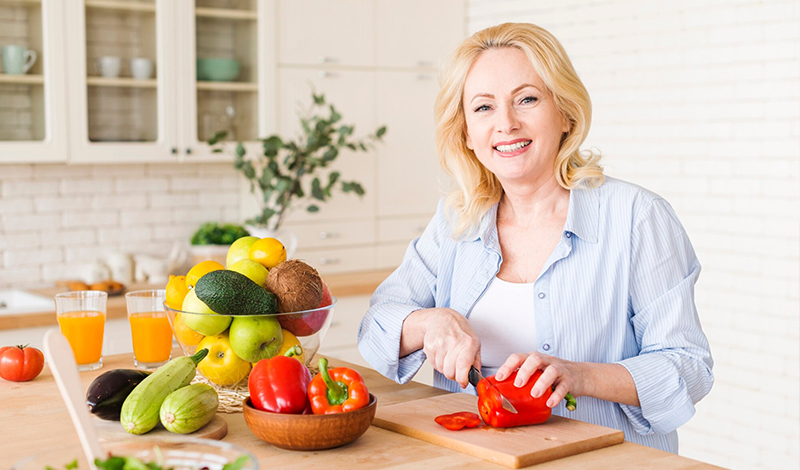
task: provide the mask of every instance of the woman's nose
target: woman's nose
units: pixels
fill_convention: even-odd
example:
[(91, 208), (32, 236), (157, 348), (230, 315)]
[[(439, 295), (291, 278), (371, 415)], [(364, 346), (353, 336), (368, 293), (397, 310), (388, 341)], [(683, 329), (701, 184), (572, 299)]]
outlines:
[(497, 114), (498, 120), (496, 124), (497, 132), (500, 133), (509, 134), (519, 129), (519, 120), (513, 107), (502, 107)]

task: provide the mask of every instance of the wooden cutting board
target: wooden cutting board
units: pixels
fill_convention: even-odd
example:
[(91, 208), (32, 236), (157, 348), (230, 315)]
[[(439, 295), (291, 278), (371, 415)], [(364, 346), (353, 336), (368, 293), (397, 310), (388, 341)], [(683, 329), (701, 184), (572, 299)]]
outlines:
[(215, 415), (209, 423), (201, 429), (189, 434), (181, 435), (169, 432), (159, 423), (155, 428), (148, 432), (139, 436), (131, 434), (125, 431), (119, 421), (112, 421), (104, 420), (92, 415), (92, 424), (94, 424), (100, 441), (116, 441), (128, 439), (135, 439), (139, 437), (157, 438), (167, 436), (185, 436), (221, 440), (226, 436), (228, 431), (227, 422), (220, 415)]
[(621, 443), (625, 439), (621, 431), (552, 415), (544, 424), (503, 429), (490, 427), (483, 424), (479, 428), (450, 431), (434, 422), (435, 416), (463, 411), (477, 412), (477, 396), (459, 393), (453, 393), (378, 408), (373, 425), (451, 449), (512, 468), (520, 468)]

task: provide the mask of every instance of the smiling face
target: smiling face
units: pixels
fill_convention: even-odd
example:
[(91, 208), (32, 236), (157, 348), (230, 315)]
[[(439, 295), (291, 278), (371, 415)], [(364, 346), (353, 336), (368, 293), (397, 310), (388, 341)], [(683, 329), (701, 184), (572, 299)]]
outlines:
[(553, 178), (554, 162), (560, 145), (562, 134), (569, 130), (567, 122), (558, 111), (554, 99), (524, 53), (516, 47), (490, 49), (481, 53), (470, 69), (466, 78), (462, 100), (465, 116), (467, 136), (466, 144), (476, 155), (479, 161), (497, 177), (503, 185), (528, 182), (541, 178)]

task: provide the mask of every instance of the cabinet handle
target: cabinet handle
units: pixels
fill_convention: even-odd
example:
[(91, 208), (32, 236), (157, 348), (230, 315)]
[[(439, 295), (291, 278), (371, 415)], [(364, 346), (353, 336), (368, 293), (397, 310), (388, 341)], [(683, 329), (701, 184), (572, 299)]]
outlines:
[(177, 147), (172, 147), (171, 149), (171, 153), (173, 154), (177, 154), (178, 152), (178, 151)]
[(421, 73), (416, 75), (416, 79), (421, 81), (424, 80), (429, 80), (434, 78), (433, 75), (429, 74), (423, 74)]
[(338, 75), (335, 73), (330, 72), (326, 71), (319, 71), (318, 73), (318, 77), (323, 79), (326, 78), (336, 78)]
[(319, 264), (322, 265), (330, 265), (337, 264), (341, 263), (341, 259), (335, 258), (326, 258), (323, 257), (319, 258)]
[(319, 238), (325, 240), (323, 239), (328, 239), (337, 238), (341, 235), (337, 232), (330, 232), (322, 231), (324, 232), (319, 232)]
[(432, 62), (423, 60), (419, 60), (417, 63), (417, 66), (420, 67), (431, 67), (433, 66)]
[(192, 153), (192, 149), (190, 148), (186, 148), (185, 152), (187, 155)]
[(323, 56), (319, 56), (318, 58), (318, 62), (323, 64), (328, 63), (336, 63), (337, 61), (337, 59), (332, 57)]

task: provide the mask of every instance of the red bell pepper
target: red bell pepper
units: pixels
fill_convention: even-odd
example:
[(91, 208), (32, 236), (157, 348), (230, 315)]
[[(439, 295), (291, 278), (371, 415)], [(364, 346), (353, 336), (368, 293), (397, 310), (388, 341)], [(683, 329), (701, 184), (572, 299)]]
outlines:
[(303, 414), (311, 411), (307, 391), (312, 376), (309, 371), (296, 357), (290, 357), (301, 353), (301, 348), (296, 345), (283, 355), (261, 360), (253, 367), (248, 380), (248, 386), (253, 406), (260, 410), (288, 414)]
[[(542, 374), (542, 370), (537, 370), (524, 386), (519, 388), (513, 384), (518, 371), (513, 372), (505, 381), (498, 382), (494, 376), (489, 376), (479, 382), (477, 387), (479, 411), (484, 422), (490, 426), (497, 428), (503, 428), (543, 423), (551, 416), (551, 409), (546, 404), (552, 393), (552, 390), (546, 390), (539, 398), (531, 397), (531, 390), (538, 379)], [(516, 414), (506, 410), (502, 406), (502, 400), (500, 393), (507, 398), (518, 412)], [(566, 408), (572, 412), (577, 405), (573, 396), (568, 393), (565, 398), (567, 402)]]
[(320, 357), (319, 364), (320, 372), (313, 378), (308, 388), (308, 394), (314, 414), (330, 414), (354, 411), (367, 405), (370, 399), (368, 391), (360, 374), (355, 370), (343, 367), (328, 369), (327, 359)]
[(481, 423), (481, 419), (477, 414), (470, 412), (459, 412), (450, 414), (437, 416), (434, 421), (449, 430), (457, 431), (466, 428), (473, 428), (478, 427)]

